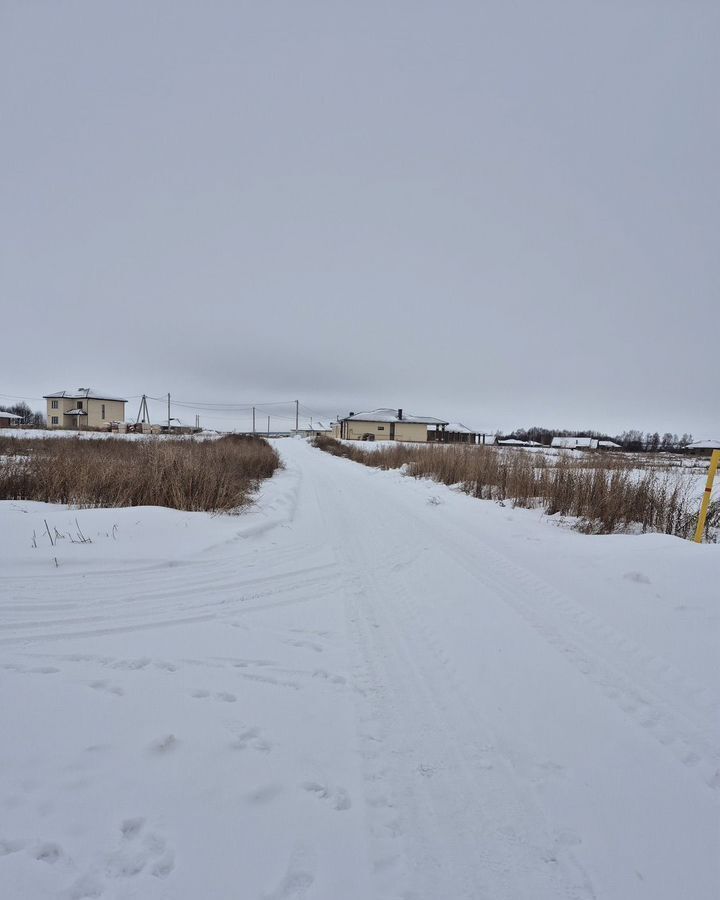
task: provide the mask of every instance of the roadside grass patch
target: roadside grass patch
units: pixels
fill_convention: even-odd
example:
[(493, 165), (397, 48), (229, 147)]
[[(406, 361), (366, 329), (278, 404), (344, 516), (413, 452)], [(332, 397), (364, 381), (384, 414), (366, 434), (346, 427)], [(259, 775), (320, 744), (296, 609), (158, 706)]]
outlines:
[(249, 504), (254, 491), (262, 480), (270, 477), (281, 464), (277, 452), (263, 438), (228, 435), (215, 440), (203, 441), (170, 439), (125, 440), (49, 438), (26, 440), (14, 437), (0, 438), (0, 500), (28, 500), (66, 504), (80, 508), (146, 506), (163, 506), (185, 511), (233, 512)]
[[(637, 468), (636, 461), (625, 461), (615, 455), (588, 457), (553, 456), (477, 445), (416, 445), (392, 443), (369, 451), (326, 436), (317, 436), (312, 444), (323, 451), (380, 469), (402, 469), (404, 474), (458, 487), (470, 496), (497, 501), (510, 501), (515, 507), (541, 508), (549, 515), (558, 515), (576, 518), (578, 529), (586, 533), (605, 534), (638, 530), (666, 533), (685, 538), (692, 537), (697, 520), (699, 501), (692, 495), (692, 477), (667, 467)], [(711, 504), (706, 533), (712, 538), (720, 527), (720, 500)]]

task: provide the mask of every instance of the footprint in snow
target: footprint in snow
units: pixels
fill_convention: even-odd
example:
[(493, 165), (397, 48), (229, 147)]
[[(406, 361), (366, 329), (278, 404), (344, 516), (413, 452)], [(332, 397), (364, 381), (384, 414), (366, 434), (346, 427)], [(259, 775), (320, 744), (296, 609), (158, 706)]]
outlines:
[(120, 827), (123, 838), (128, 839), (132, 839), (138, 836), (144, 825), (146, 820), (142, 817), (128, 819), (123, 821)]
[(82, 900), (101, 897), (107, 889), (106, 879), (121, 880), (134, 879), (142, 874), (164, 879), (174, 870), (174, 852), (167, 848), (166, 839), (158, 834), (145, 830), (146, 821), (145, 817), (134, 817), (122, 821), (119, 826), (121, 837), (120, 842), (112, 852), (99, 855), (91, 869), (73, 884), (66, 895), (69, 900)]
[(223, 702), (234, 703), (237, 699), (236, 695), (229, 692), (219, 692), (215, 694), (215, 699)]
[(124, 696), (124, 690), (119, 686), (110, 684), (106, 681), (96, 681), (89, 684), (91, 688), (100, 692), (108, 693), (117, 696)]
[(315, 795), (320, 799), (327, 800), (331, 802), (335, 810), (339, 811), (343, 811), (351, 808), (352, 804), (349, 794), (344, 788), (339, 788), (332, 790), (326, 786), (317, 782), (303, 782), (301, 786), (304, 790)]
[[(236, 695), (225, 691), (220, 692), (216, 692), (213, 696), (214, 699), (222, 702), (233, 703), (237, 701)], [(211, 695), (209, 691), (204, 689), (200, 689), (192, 692), (191, 696), (196, 699), (208, 699)]]
[(169, 734), (156, 740), (150, 744), (149, 749), (152, 753), (159, 754), (164, 754), (173, 750), (177, 747), (178, 741), (174, 734)]
[(328, 681), (333, 684), (340, 685), (344, 685), (347, 683), (347, 679), (343, 676), (330, 673), (322, 669), (315, 669), (312, 674), (312, 678), (320, 678)]
[(246, 794), (246, 800), (252, 804), (265, 804), (270, 802), (276, 798), (282, 791), (282, 785), (272, 783), (260, 787)]
[(100, 898), (105, 888), (104, 882), (95, 874), (89, 873), (80, 877), (69, 889), (67, 895), (68, 900), (86, 900), (86, 898)]
[(230, 745), (233, 750), (243, 750), (250, 748), (259, 752), (269, 752), (272, 746), (269, 741), (265, 740), (262, 736), (260, 729), (256, 727), (252, 727), (244, 730), (239, 734)]
[(143, 658), (131, 659), (119, 659), (111, 664), (111, 668), (123, 670), (142, 670), (151, 664), (152, 660), (148, 657), (141, 657)]
[(304, 648), (309, 649), (319, 653), (324, 651), (324, 647), (314, 641), (306, 640), (290, 640), (284, 642), (287, 644), (299, 648)]
[(51, 865), (56, 863), (63, 855), (63, 850), (57, 843), (44, 843), (37, 847), (32, 854), (34, 858), (38, 861), (44, 862)]
[(298, 842), (295, 847), (289, 861), (285, 874), (275, 890), (262, 894), (262, 900), (302, 900), (306, 897), (315, 880), (315, 855), (312, 849)]
[(0, 839), (0, 857), (6, 856), (21, 851), (26, 845), (25, 841), (17, 839)]
[(643, 573), (638, 571), (631, 571), (623, 574), (623, 579), (633, 582), (643, 584), (651, 584), (651, 581), (649, 577)]

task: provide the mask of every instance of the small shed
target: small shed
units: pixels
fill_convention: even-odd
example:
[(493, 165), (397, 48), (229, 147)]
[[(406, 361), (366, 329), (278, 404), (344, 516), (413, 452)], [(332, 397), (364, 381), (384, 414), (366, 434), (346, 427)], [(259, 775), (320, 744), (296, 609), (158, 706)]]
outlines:
[(594, 450), (598, 449), (598, 440), (590, 437), (569, 436), (565, 437), (553, 437), (550, 447), (562, 449)]
[(14, 427), (18, 425), (22, 422), (23, 417), (19, 415), (8, 412), (0, 411), (0, 427)]

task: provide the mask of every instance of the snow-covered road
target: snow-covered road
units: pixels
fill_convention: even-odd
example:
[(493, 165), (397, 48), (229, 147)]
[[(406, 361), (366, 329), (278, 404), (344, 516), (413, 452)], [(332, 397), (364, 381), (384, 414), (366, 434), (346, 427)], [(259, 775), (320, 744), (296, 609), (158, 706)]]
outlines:
[[(0, 503), (0, 886), (2, 900), (97, 897), (187, 900), (400, 900), (715, 900), (720, 893), (719, 673), (720, 549), (661, 536), (596, 538), (554, 527), (532, 511), (514, 510), (322, 454), (299, 439), (276, 442), (287, 467), (264, 486), (257, 508), (237, 519), (154, 509), (68, 511), (33, 503)], [(93, 544), (43, 540), (44, 521), (68, 536), (75, 520)]]

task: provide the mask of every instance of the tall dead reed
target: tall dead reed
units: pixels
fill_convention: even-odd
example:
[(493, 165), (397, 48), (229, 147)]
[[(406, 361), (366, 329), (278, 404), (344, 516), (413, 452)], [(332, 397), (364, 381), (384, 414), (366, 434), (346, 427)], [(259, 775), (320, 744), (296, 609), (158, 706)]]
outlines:
[(189, 511), (231, 512), (248, 504), (260, 480), (270, 477), (280, 464), (276, 451), (262, 438), (226, 437), (208, 441), (161, 439), (136, 440), (50, 437), (42, 439), (0, 438), (0, 499), (31, 500), (62, 503), (82, 507), (164, 506)]
[[(497, 501), (509, 501), (515, 506), (543, 509), (548, 515), (557, 514), (578, 519), (577, 527), (585, 532), (601, 534), (638, 530), (660, 532), (685, 537), (691, 536), (697, 520), (697, 501), (692, 497), (690, 477), (665, 469), (636, 469), (632, 464), (616, 457), (598, 456), (594, 457), (548, 456), (544, 454), (474, 445), (417, 445), (389, 443), (371, 451), (321, 436), (314, 441), (317, 448), (380, 469), (404, 469), (408, 475), (458, 487), (470, 496)], [(709, 534), (720, 525), (720, 504), (714, 504), (709, 517)]]

